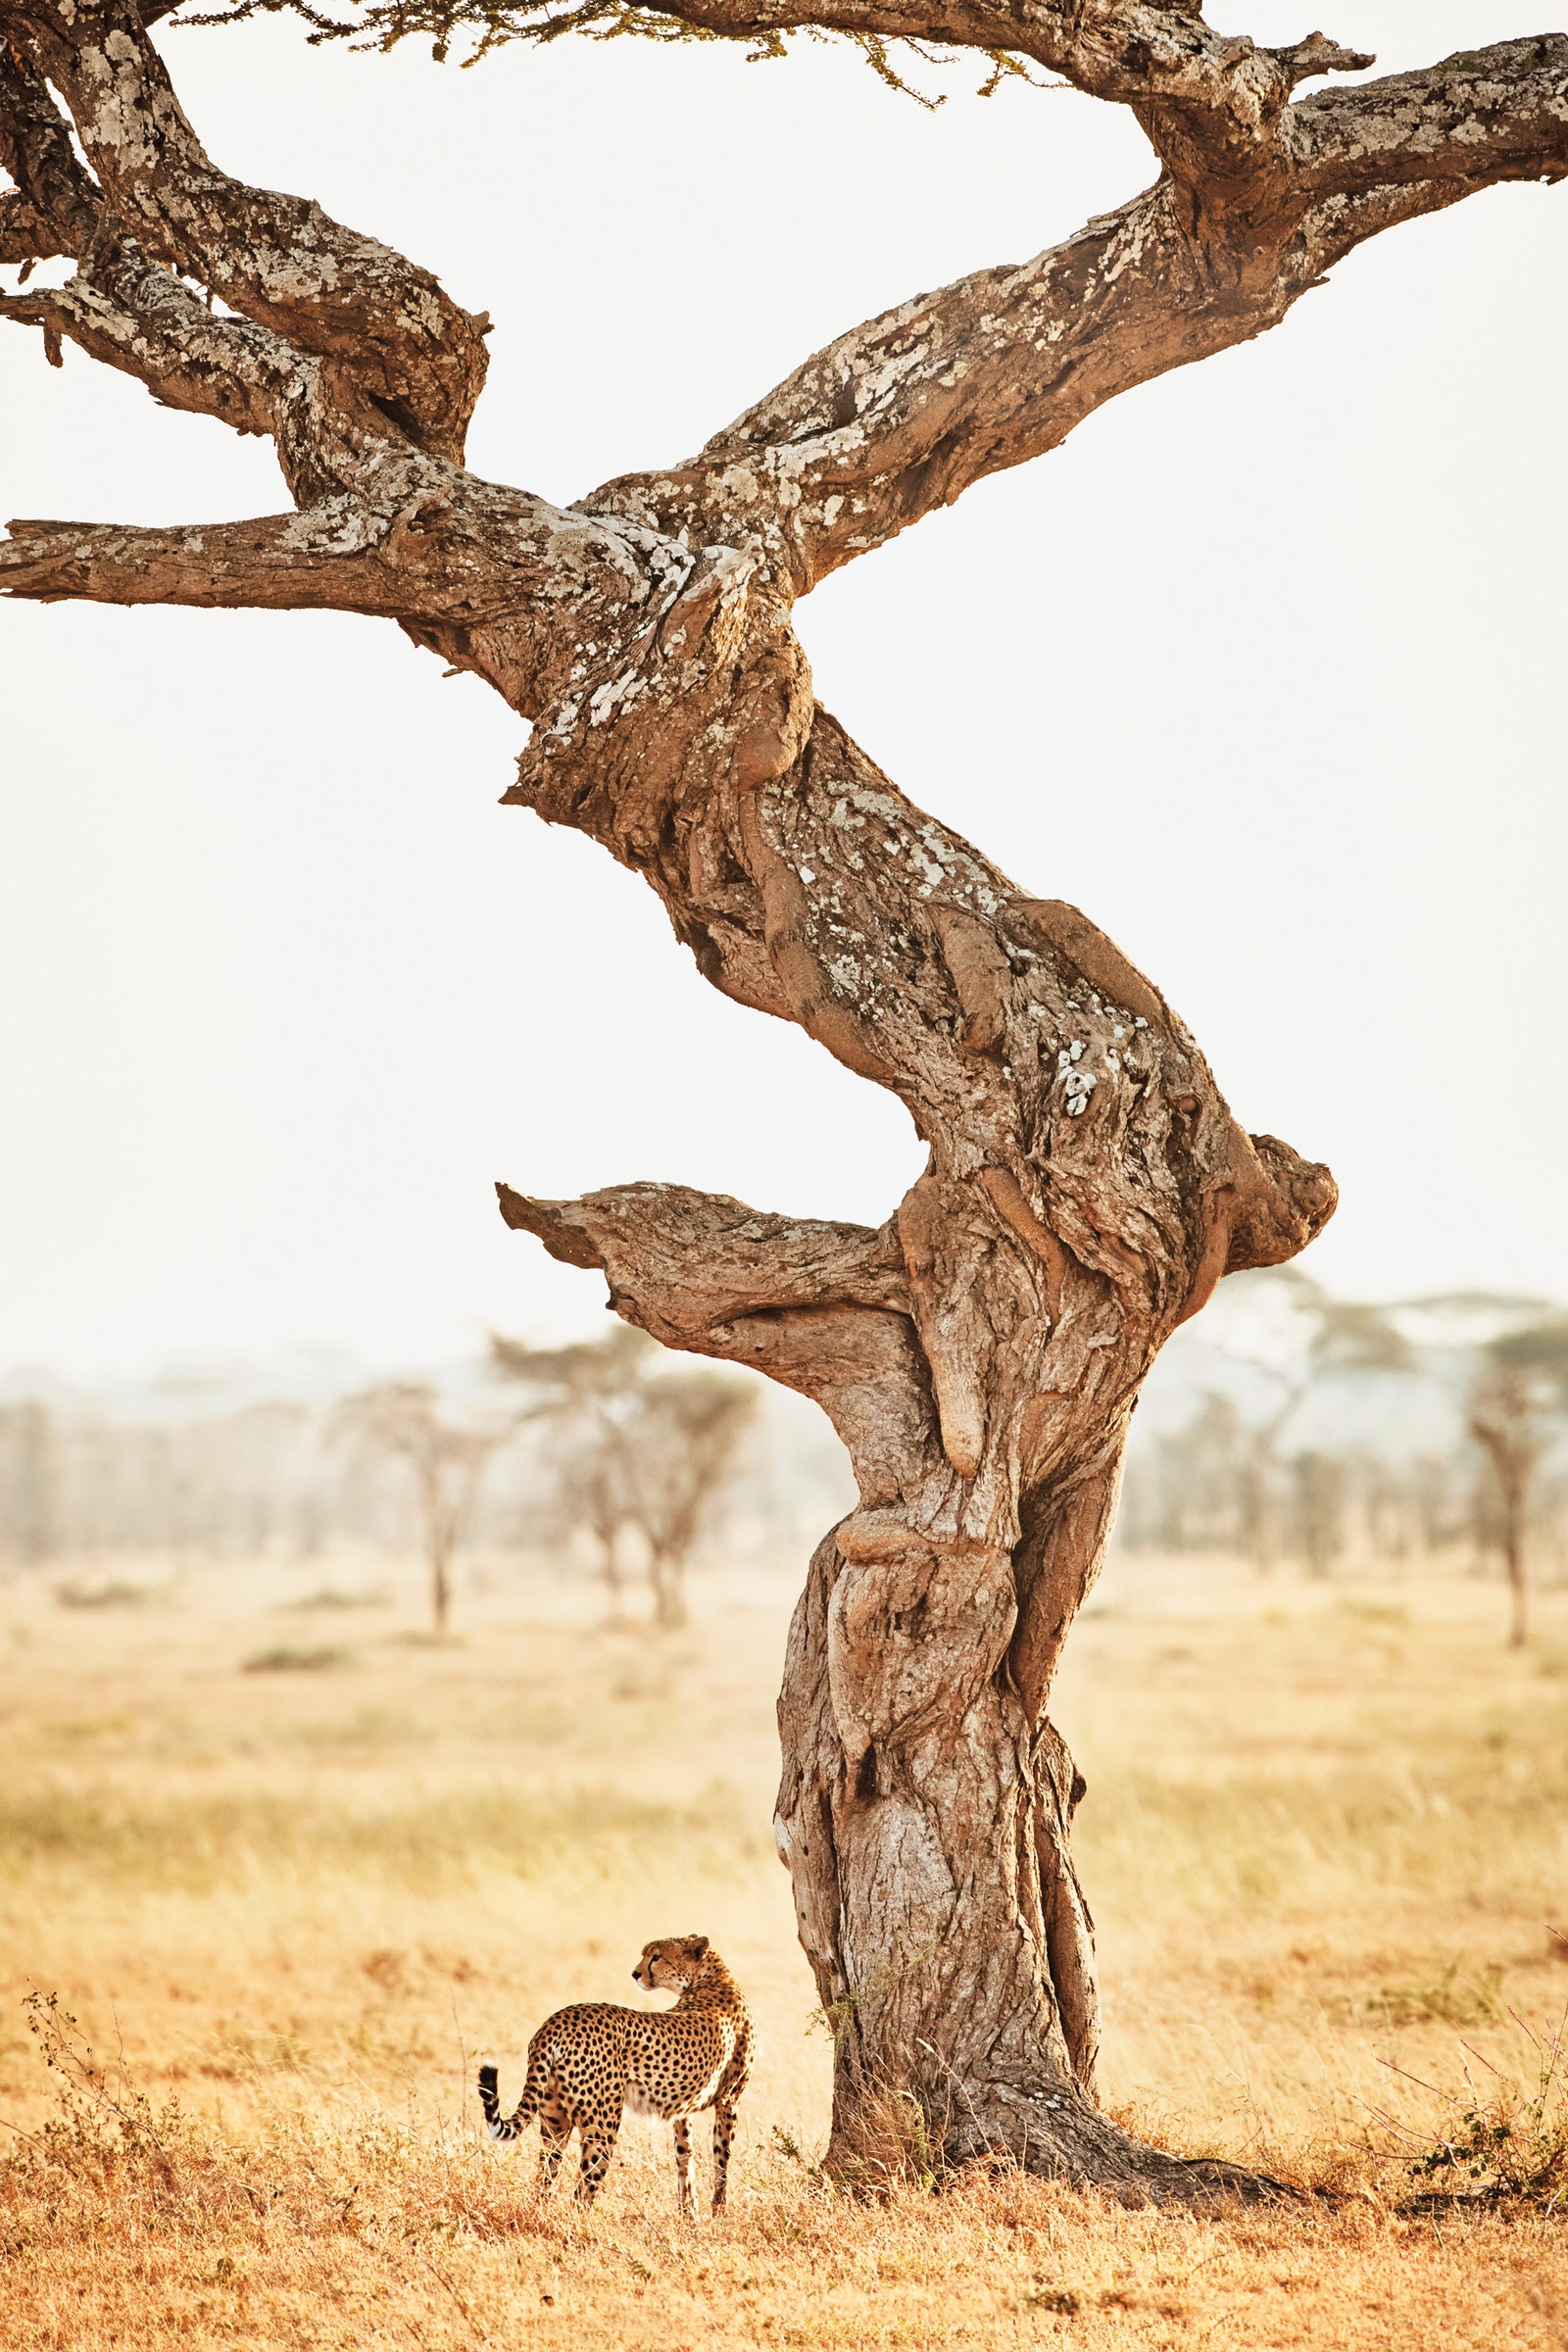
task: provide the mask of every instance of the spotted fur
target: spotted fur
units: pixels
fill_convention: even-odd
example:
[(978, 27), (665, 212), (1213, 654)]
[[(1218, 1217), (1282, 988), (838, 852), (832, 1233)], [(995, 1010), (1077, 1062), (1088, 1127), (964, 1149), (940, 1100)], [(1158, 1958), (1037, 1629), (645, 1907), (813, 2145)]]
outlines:
[(477, 2083), (489, 2136), (504, 2142), (518, 2137), (536, 2114), (542, 2127), (538, 2193), (547, 2194), (559, 2172), (571, 2132), (579, 2131), (581, 2154), (577, 2198), (591, 2203), (606, 2176), (624, 2112), (662, 2117), (672, 2122), (681, 2212), (692, 2212), (690, 2115), (713, 2110), (713, 2212), (723, 2209), (735, 2108), (750, 2077), (754, 2036), (747, 2006), (730, 1973), (704, 1936), (661, 1939), (645, 1946), (632, 1978), (647, 1990), (672, 1988), (679, 1994), (673, 2010), (651, 2014), (609, 2003), (578, 2004), (558, 2011), (533, 2034), (523, 2093), (510, 2118), (500, 2114), (497, 2067), (481, 2066)]

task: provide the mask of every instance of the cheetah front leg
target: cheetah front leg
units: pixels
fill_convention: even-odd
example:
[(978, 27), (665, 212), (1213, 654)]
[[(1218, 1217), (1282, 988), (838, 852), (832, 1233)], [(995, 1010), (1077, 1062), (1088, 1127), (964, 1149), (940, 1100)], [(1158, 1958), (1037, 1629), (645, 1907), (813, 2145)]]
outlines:
[(713, 2183), (711, 2210), (715, 2215), (724, 2208), (726, 2201), (728, 2165), (736, 2110), (734, 2104), (720, 2101), (714, 2105), (712, 2150)]
[(673, 2133), (677, 2172), (679, 2212), (682, 2218), (691, 2218), (693, 2214), (693, 2201), (691, 2187), (691, 2163), (692, 2151), (689, 2120), (683, 2116), (673, 2120)]

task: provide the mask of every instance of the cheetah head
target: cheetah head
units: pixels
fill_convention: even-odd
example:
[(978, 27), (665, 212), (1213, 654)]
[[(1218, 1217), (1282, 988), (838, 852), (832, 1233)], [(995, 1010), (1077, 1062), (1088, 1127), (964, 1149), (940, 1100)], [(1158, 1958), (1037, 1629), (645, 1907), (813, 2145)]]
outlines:
[(644, 1990), (666, 1989), (680, 1993), (695, 1984), (709, 1949), (709, 1939), (703, 1936), (659, 1938), (645, 1946), (639, 1962), (632, 1972), (634, 1980)]

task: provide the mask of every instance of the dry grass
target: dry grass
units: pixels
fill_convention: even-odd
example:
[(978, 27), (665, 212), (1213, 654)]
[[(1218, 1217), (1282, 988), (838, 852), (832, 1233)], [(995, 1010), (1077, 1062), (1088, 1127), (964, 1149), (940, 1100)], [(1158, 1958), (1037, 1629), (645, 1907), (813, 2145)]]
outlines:
[[(1274, 1592), (1225, 1569), (1122, 1567), (1079, 1631), (1060, 1714), (1090, 1780), (1079, 1852), (1102, 1931), (1110, 2104), (1166, 2145), (1236, 2155), (1335, 2196), (1253, 2213), (1143, 2214), (1007, 2178), (857, 2207), (814, 2178), (808, 2159), (825, 2130), (828, 2056), (766, 1826), (776, 1766), (770, 1708), (787, 1587), (709, 1588), (699, 1630), (673, 1643), (583, 1632), (554, 1593), (491, 1592), (449, 1645), (410, 1644), (412, 1608), (357, 1620), (341, 1653), (287, 1639), (287, 1608), (320, 1588), (320, 1574), (192, 1580), (156, 1610), (63, 1610), (30, 1584), (0, 1594), (0, 1696), (8, 1767), (0, 1793), (0, 2110), (23, 2129), (0, 2180), (0, 2339), (7, 2347), (195, 2344), (614, 2347), (918, 2345), (1532, 2347), (1568, 2344), (1568, 2222), (1550, 2215), (1561, 2110), (1528, 2116), (1539, 2052), (1568, 1991), (1544, 1920), (1568, 1926), (1568, 1609), (1554, 1602), (1534, 1650), (1510, 1657), (1485, 1588)], [(725, 2222), (677, 2225), (667, 2135), (628, 2124), (608, 2191), (588, 2223), (528, 2198), (532, 2160), (479, 2142), (469, 2085), (479, 2051), (500, 2057), (505, 2094), (533, 2023), (564, 1999), (621, 1995), (647, 1936), (702, 1928), (752, 1992), (763, 2036)], [(45, 2072), (23, 2000), (55, 1989), (107, 2068), (84, 2085)], [(1421, 2213), (1420, 2192), (1530, 2179), (1535, 2193)]]

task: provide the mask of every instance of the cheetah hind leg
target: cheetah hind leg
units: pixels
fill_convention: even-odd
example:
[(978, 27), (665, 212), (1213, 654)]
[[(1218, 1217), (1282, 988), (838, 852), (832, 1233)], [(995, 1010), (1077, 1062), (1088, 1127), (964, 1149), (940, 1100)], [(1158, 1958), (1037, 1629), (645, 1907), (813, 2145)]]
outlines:
[(540, 2115), (541, 2144), (534, 2193), (541, 2204), (548, 2197), (559, 2175), (572, 2129), (571, 2122), (558, 2111), (546, 2109)]
[(713, 2112), (712, 2144), (713, 2183), (711, 2209), (715, 2215), (725, 2208), (727, 2193), (727, 2173), (735, 2115), (734, 2104), (716, 2103)]
[(612, 2120), (589, 2123), (585, 2118), (580, 2125), (581, 2158), (579, 2177), (575, 2194), (578, 2202), (592, 2204), (605, 2179), (615, 2147), (620, 2118), (618, 2112)]
[(691, 2178), (692, 2144), (688, 2118), (683, 2116), (673, 2119), (673, 2134), (678, 2185), (678, 2205), (681, 2218), (691, 2218), (693, 2213)]

